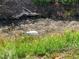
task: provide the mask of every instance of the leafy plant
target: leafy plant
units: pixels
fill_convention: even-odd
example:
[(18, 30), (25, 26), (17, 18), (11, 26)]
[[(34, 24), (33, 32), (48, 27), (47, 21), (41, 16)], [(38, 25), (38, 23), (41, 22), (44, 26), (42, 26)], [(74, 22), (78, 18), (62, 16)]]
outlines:
[(32, 0), (35, 5), (43, 6), (47, 5), (52, 1), (50, 0)]

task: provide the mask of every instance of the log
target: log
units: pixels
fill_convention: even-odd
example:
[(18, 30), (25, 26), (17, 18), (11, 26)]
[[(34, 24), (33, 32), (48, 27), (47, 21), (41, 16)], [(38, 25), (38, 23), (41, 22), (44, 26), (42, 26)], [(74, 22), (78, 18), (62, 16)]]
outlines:
[(29, 9), (23, 8), (22, 13), (15, 15), (17, 16), (11, 16), (17, 19), (21, 18), (23, 16), (27, 16), (25, 17), (30, 16), (34, 16), (32, 17), (36, 16), (40, 16), (40, 14), (35, 12), (30, 11)]

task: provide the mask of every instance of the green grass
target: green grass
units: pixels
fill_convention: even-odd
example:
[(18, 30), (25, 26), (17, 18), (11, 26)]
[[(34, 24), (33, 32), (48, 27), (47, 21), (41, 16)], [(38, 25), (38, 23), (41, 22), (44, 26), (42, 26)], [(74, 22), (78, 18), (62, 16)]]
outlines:
[(1, 38), (0, 43), (0, 59), (14, 59), (27, 58), (25, 57), (29, 55), (33, 56), (31, 55), (38, 56), (44, 56), (48, 54), (51, 54), (57, 52), (61, 52), (66, 51), (70, 49), (78, 49), (79, 47), (79, 32), (77, 31), (73, 31), (67, 30), (63, 33), (61, 34), (57, 33), (59, 34), (46, 35), (42, 37), (37, 37), (24, 35), (20, 37), (15, 39), (16, 40), (12, 39), (6, 39), (6, 38), (2, 40)]

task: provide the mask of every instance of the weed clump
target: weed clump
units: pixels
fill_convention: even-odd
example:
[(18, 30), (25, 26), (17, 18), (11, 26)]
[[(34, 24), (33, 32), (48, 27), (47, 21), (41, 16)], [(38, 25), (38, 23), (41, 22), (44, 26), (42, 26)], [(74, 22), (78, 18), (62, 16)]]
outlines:
[(4, 42), (2, 43), (0, 43), (0, 58), (3, 59), (5, 58), (6, 59), (10, 58), (8, 59), (26, 58), (27, 55), (30, 55), (43, 56), (47, 54), (50, 54), (56, 52), (61, 52), (66, 51), (70, 49), (74, 49), (79, 48), (79, 32), (77, 31), (70, 31), (68, 30), (66, 31), (62, 34), (58, 34), (48, 35), (41, 37), (35, 37), (35, 38), (31, 36), (25, 36), (25, 35), (21, 37), (17, 38), (13, 41), (14, 40), (12, 40), (7, 39), (6, 41), (6, 37), (3, 41), (1, 40), (0, 42)]

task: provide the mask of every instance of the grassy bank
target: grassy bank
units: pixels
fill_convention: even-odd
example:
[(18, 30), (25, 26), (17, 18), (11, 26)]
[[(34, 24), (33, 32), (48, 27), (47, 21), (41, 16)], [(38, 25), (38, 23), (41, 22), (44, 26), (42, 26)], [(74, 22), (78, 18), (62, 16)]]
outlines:
[(42, 37), (38, 37), (37, 35), (37, 37), (24, 35), (18, 38), (14, 39), (1, 38), (0, 41), (0, 59), (18, 59), (23, 58), (28, 59), (26, 57), (29, 55), (37, 56), (41, 56), (42, 57), (43, 56), (57, 52), (61, 52), (70, 50), (71, 49), (78, 49), (79, 47), (79, 32), (78, 31), (74, 31), (66, 30), (64, 33), (60, 34), (58, 33), (50, 35), (46, 35)]

